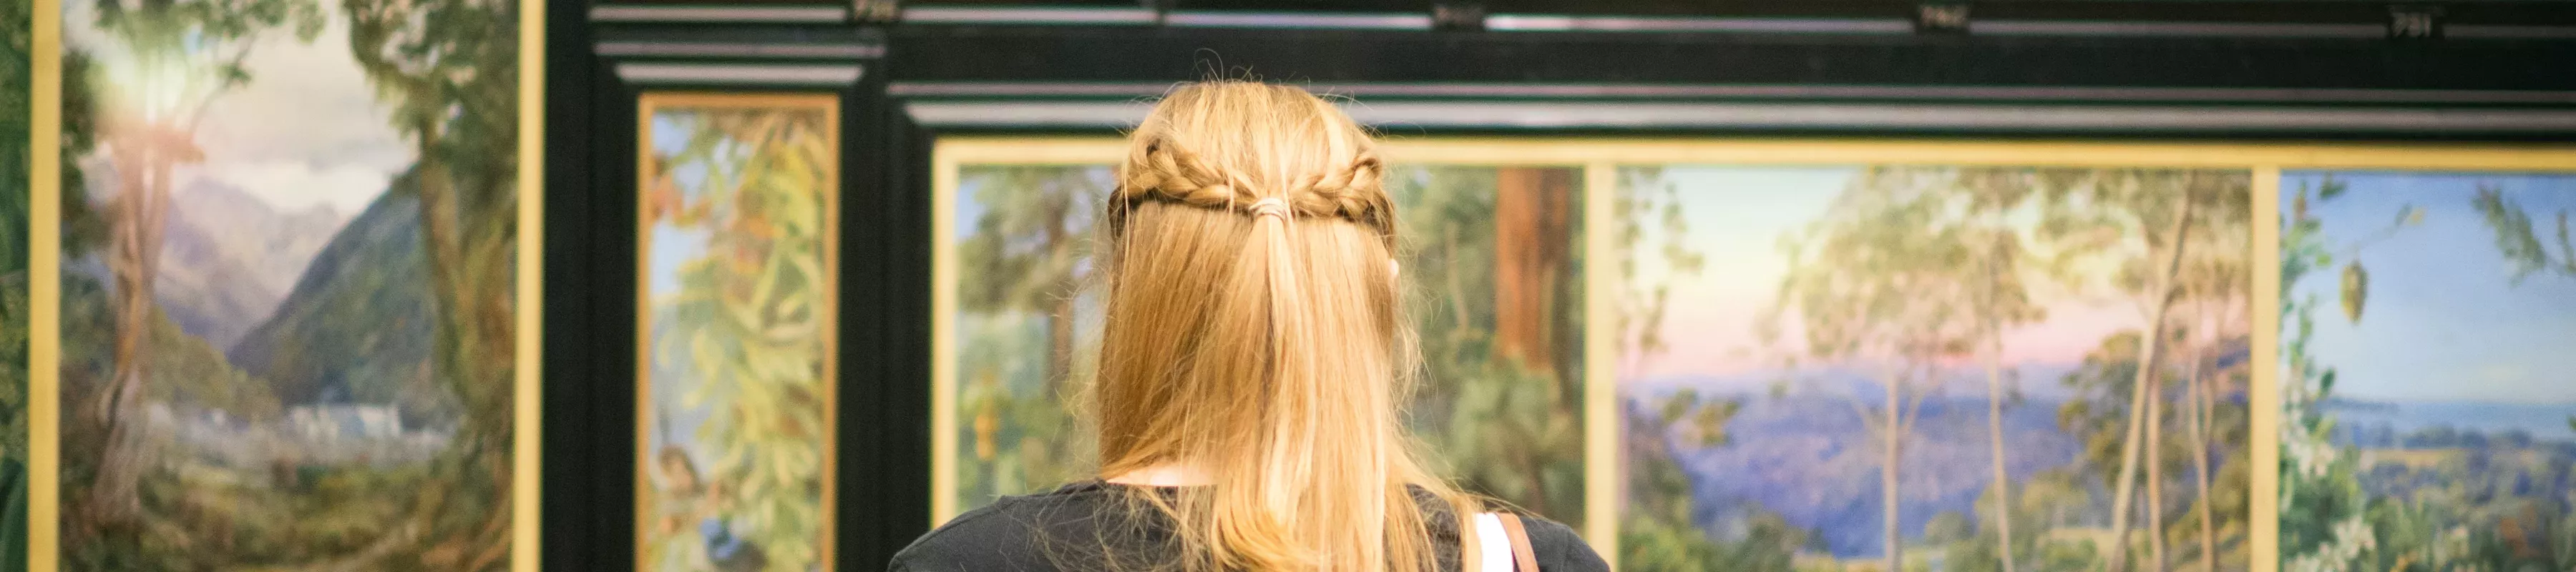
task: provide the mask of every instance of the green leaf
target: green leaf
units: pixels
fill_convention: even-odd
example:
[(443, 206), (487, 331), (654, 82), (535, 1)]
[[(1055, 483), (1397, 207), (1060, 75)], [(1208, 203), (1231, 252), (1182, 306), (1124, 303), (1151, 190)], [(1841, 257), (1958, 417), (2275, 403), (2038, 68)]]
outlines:
[(2342, 277), (2342, 306), (2349, 319), (2356, 323), (2361, 319), (2367, 294), (2368, 272), (2356, 261), (2347, 265)]

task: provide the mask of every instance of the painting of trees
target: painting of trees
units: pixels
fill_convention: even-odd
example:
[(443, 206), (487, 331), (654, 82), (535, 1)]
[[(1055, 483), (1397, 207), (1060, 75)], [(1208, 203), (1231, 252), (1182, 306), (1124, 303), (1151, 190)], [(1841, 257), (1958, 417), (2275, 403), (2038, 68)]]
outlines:
[(1946, 215), (1943, 195), (1896, 180), (1911, 173), (1902, 170), (1874, 169), (1862, 175), (1836, 202), (1829, 217), (1811, 224), (1798, 239), (1783, 242), (1792, 266), (1779, 285), (1780, 311), (1804, 336), (1791, 344), (1803, 349), (1791, 358), (1849, 364), (1864, 371), (1879, 393), (1873, 396), (1847, 395), (1845, 399), (1876, 441), (1880, 460), (1884, 570), (1903, 569), (1901, 462), (1906, 436), (1912, 433), (1923, 401), (1943, 379), (1936, 370), (1941, 360), (1967, 354), (1982, 323), (1966, 310), (1979, 307), (1973, 293), (1992, 289), (1960, 280), (1954, 273), (1970, 259), (1961, 228), (1936, 225), (1935, 217)]
[(1394, 169), (1389, 184), (1408, 246), (1402, 258), (1410, 311), (1425, 363), (1424, 385), (1411, 412), (1416, 434), (1431, 442), (1431, 451), (1465, 487), (1577, 527), (1582, 515), (1581, 346), (1580, 197), (1575, 169), (1506, 167), (1496, 168), (1414, 167)]
[[(1724, 433), (1727, 444), (1673, 440), (1662, 455), (1629, 454), (1632, 487), (1677, 463), (1696, 511), (1684, 522), (1717, 546), (1737, 545), (1776, 525), (1806, 541), (1789, 549), (1797, 570), (2097, 570), (2124, 565), (2131, 537), (2142, 566), (2243, 570), (2245, 563), (2244, 356), (2248, 331), (2249, 175), (2243, 171), (1918, 165), (1763, 167), (1676, 165), (1659, 169), (1694, 234), (1684, 241), (1693, 249), (1731, 253), (1703, 274), (1648, 273), (1675, 288), (1670, 311), (1696, 318), (1664, 325), (1654, 341), (1682, 348), (1660, 363), (1621, 364), (1629, 426), (1651, 427), (1659, 403), (1723, 403), (1721, 428), (1661, 429), (1673, 435)], [(1622, 246), (1633, 258), (1656, 247)], [(1630, 509), (1653, 507), (1632, 492)]]
[(1032, 492), (1083, 476), (1096, 461), (1086, 433), (1076, 424), (1075, 397), (1093, 332), (1078, 327), (1089, 308), (1080, 303), (1091, 265), (1085, 260), (1097, 235), (1091, 223), (1109, 189), (1108, 168), (1092, 166), (971, 167), (962, 171), (964, 201), (980, 211), (972, 221), (961, 221), (968, 232), (957, 245), (962, 272), (960, 297), (963, 360), (959, 418), (969, 420), (959, 441), (963, 447), (959, 491), (961, 509), (980, 506), (999, 496)]
[(519, 199), (517, 154), (492, 151), (519, 147), (518, 4), (502, 0), (343, 0), (341, 9), (349, 20), (351, 53), (388, 108), (391, 124), (415, 146), (417, 161), (408, 175), (421, 209), (419, 222), (438, 334), (432, 354), (432, 370), (465, 407), (445, 468), (464, 488), (459, 493), (484, 502), (451, 504), (431, 509), (439, 540), (430, 543), (432, 552), (460, 555), (456, 563), (476, 571), (505, 563), (509, 556), (515, 395), (516, 311), (515, 294)]
[[(654, 128), (677, 131), (645, 139), (658, 147), (646, 173), (644, 233), (678, 243), (647, 246), (647, 285), (651, 308), (645, 353), (652, 366), (646, 386), (657, 428), (641, 472), (656, 490), (657, 509), (643, 515), (645, 565), (662, 570), (746, 569), (754, 560), (788, 571), (830, 566), (826, 553), (831, 510), (825, 501), (834, 422), (830, 360), (835, 264), (832, 256), (837, 140), (830, 98), (795, 101), (652, 99)], [(649, 285), (667, 283), (674, 287), (655, 293)]]
[(96, 6), (96, 24), (129, 59), (126, 65), (102, 69), (100, 77), (67, 79), (99, 82), (112, 87), (100, 90), (107, 98), (99, 118), (101, 152), (115, 164), (111, 255), (106, 257), (116, 285), (117, 344), (110, 384), (75, 415), (104, 436), (90, 495), (71, 502), (69, 538), (130, 531), (141, 511), (136, 485), (146, 457), (141, 434), (129, 421), (137, 419), (152, 349), (149, 333), (155, 308), (153, 295), (176, 167), (200, 161), (205, 154), (193, 138), (214, 99), (252, 79), (242, 64), (263, 34), (290, 30), (307, 42), (319, 32), (322, 17), (312, 4), (290, 0), (202, 0), (185, 2), (103, 3)]
[[(2178, 170), (2109, 170), (2046, 175), (2039, 238), (2052, 251), (2056, 274), (2081, 291), (2108, 293), (2127, 302), (2144, 321), (2136, 338), (2129, 381), (2112, 392), (2127, 391), (2126, 405), (2077, 402), (2061, 418), (2121, 418), (2120, 436), (2114, 441), (2108, 431), (2090, 433), (2091, 450), (2118, 449), (2116, 457), (2094, 459), (2101, 466), (2118, 466), (2109, 474), (2113, 508), (2108, 567), (2116, 571), (2132, 567), (2132, 528), (2147, 530), (2149, 567), (2166, 570), (2163, 487), (2170, 454), (2161, 441), (2173, 396), (2166, 383), (2174, 350), (2175, 306), (2185, 302), (2184, 294), (2205, 294), (2189, 303), (2225, 305), (2224, 298), (2239, 293), (2247, 275), (2240, 271), (2250, 247), (2248, 178), (2242, 173)], [(2071, 272), (2088, 266), (2109, 269), (2099, 280), (2072, 278)], [(2228, 322), (2204, 319), (2193, 325), (2222, 333), (2231, 331)], [(2092, 383), (2077, 386), (2098, 388), (2119, 380), (2094, 377)], [(2189, 377), (2199, 377), (2201, 358), (2189, 360)], [(2136, 508), (2144, 506), (2145, 526), (2138, 526)], [(2137, 490), (2144, 481), (2145, 503), (2138, 502)], [(2196, 446), (2199, 457), (2211, 454), (2206, 446)], [(2195, 420), (2203, 408), (2190, 405)], [(2195, 378), (2186, 384), (2198, 391), (2199, 383)]]

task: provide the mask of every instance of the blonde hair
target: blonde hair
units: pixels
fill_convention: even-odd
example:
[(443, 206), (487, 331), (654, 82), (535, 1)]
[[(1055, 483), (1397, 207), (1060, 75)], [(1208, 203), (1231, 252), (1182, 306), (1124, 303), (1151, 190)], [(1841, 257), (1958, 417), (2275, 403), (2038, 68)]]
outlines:
[(1130, 137), (1130, 150), (1105, 214), (1107, 310), (1093, 394), (1103, 475), (1121, 475), (1180, 462), (1204, 468), (1210, 485), (1152, 491), (1129, 487), (1130, 508), (1168, 516), (1181, 557), (1160, 565), (1185, 570), (1313, 570), (1346, 571), (1431, 570), (1443, 561), (1432, 536), (1432, 518), (1448, 517), (1453, 532), (1478, 505), (1425, 470), (1412, 453), (1397, 412), (1411, 390), (1414, 358), (1401, 314), (1394, 268), (1395, 218), (1371, 137), (1333, 105), (1298, 88), (1238, 81), (1187, 84), (1166, 96)]

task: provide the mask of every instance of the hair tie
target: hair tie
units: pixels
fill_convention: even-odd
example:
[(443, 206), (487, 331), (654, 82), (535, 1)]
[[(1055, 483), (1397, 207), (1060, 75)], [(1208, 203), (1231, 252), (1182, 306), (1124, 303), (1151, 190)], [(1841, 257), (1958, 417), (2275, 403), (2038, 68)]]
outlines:
[(1268, 216), (1279, 217), (1284, 221), (1290, 218), (1290, 209), (1288, 204), (1284, 199), (1277, 197), (1268, 197), (1255, 202), (1248, 208), (1255, 217)]

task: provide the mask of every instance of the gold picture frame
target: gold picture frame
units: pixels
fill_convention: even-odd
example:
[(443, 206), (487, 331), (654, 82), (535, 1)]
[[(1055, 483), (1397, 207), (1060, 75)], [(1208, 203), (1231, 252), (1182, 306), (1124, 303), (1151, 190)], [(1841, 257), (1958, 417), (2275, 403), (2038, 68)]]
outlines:
[[(540, 526), (543, 320), (545, 103), (545, 52), (546, 11), (542, 4), (517, 4), (516, 65), (522, 80), (517, 82), (515, 127), (517, 171), (511, 182), (516, 188), (516, 239), (512, 253), (519, 267), (510, 284), (513, 297), (511, 473), (506, 509), (510, 515), (508, 569), (517, 572), (537, 572), (541, 561)], [(31, 161), (29, 379), (29, 571), (56, 572), (62, 565), (61, 447), (63, 411), (61, 399), (62, 162), (51, 160)], [(65, 4), (60, 0), (33, 0), (31, 156), (48, 158), (62, 155)]]
[[(825, 277), (815, 315), (822, 324), (814, 332), (818, 350), (821, 398), (819, 532), (815, 539), (816, 565), (830, 570), (836, 561), (838, 420), (838, 307), (841, 168), (835, 160), (811, 165), (820, 170), (820, 267)], [(649, 92), (639, 95), (637, 121), (637, 205), (652, 205), (654, 193), (670, 175), (659, 171), (654, 131), (659, 115), (674, 110), (815, 114), (819, 119), (819, 141), (825, 156), (837, 159), (841, 153), (840, 96), (828, 93), (755, 93)], [(636, 362), (635, 493), (634, 546), (637, 570), (653, 569), (649, 528), (657, 525), (653, 508), (654, 428), (660, 414), (653, 382), (655, 367), (654, 233), (655, 213), (649, 207), (637, 208)]]

